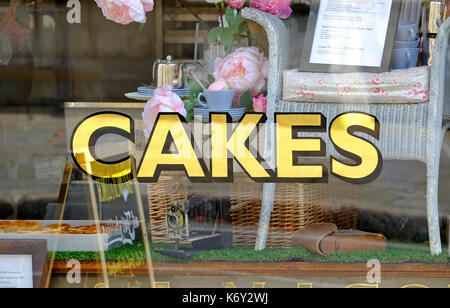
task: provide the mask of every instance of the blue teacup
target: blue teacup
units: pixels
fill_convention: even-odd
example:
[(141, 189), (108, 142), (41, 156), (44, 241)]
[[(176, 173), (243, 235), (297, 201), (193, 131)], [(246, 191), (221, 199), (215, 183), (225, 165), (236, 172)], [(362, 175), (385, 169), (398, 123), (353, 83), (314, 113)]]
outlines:
[(396, 40), (394, 43), (394, 47), (395, 49), (410, 48), (418, 48), (420, 43), (420, 38), (418, 37), (417, 36), (416, 40), (410, 41), (400, 41)]
[(393, 69), (405, 69), (417, 66), (417, 62), (419, 53), (419, 48), (403, 48), (399, 49), (394, 49), (393, 51), (391, 63)]
[[(235, 90), (206, 90), (198, 95), (198, 100), (199, 104), (208, 109), (223, 110), (229, 109), (232, 107), (233, 101), (235, 94)], [(206, 104), (202, 102), (202, 98), (206, 99)]]
[(417, 39), (417, 23), (415, 22), (409, 22), (405, 23), (399, 23), (397, 30), (397, 33), (396, 40), (403, 41), (413, 41)]

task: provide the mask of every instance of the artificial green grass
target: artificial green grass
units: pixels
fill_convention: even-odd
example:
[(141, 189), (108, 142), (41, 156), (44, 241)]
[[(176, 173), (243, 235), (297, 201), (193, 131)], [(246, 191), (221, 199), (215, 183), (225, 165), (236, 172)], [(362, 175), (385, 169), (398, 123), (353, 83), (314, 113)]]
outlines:
[[(262, 251), (256, 251), (250, 247), (240, 247), (211, 251), (206, 251), (198, 254), (187, 260), (171, 258), (154, 251), (155, 248), (173, 248), (173, 245), (167, 244), (151, 244), (152, 252), (152, 261), (166, 263), (190, 263), (213, 262), (236, 262), (255, 263), (266, 262), (270, 263), (283, 262), (333, 263), (349, 264), (366, 263), (372, 259), (377, 259), (383, 264), (399, 264), (412, 263), (435, 264), (449, 264), (449, 259), (448, 255), (444, 254), (437, 256), (432, 256), (427, 249), (417, 249), (397, 248), (391, 247), (382, 252), (362, 252), (346, 253), (327, 256), (321, 256), (310, 252), (301, 248), (268, 248)], [(131, 245), (127, 245), (120, 248), (105, 252), (106, 262), (122, 262), (142, 264), (146, 262), (144, 246), (142, 242), (138, 242)], [(56, 252), (55, 261), (67, 261), (74, 259), (84, 262), (100, 262), (100, 256), (98, 252)]]

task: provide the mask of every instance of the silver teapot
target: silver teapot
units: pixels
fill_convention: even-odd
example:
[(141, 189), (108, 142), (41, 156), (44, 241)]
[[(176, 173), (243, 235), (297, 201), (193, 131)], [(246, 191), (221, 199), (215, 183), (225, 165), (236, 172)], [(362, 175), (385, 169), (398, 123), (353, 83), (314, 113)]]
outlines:
[(157, 59), (153, 66), (153, 79), (156, 87), (161, 87), (167, 85), (171, 86), (174, 89), (178, 89), (183, 88), (184, 84), (184, 73), (183, 68), (184, 64), (182, 62), (174, 61), (169, 54), (165, 60)]

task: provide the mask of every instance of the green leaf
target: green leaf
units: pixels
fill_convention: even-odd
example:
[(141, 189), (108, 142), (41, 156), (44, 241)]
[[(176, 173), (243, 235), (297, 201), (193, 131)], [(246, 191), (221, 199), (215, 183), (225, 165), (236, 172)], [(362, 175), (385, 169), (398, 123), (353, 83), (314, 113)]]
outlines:
[(240, 10), (237, 15), (235, 17), (235, 24), (238, 26), (242, 24), (247, 24), (247, 21), (242, 17), (241, 12)]
[(211, 43), (218, 40), (220, 34), (223, 28), (219, 27), (215, 27), (211, 29), (208, 34), (208, 43)]
[[(188, 107), (192, 105), (195, 106), (196, 104), (196, 99), (199, 93), (202, 92), (202, 89), (200, 85), (192, 78), (187, 78), (187, 83), (190, 89), (190, 102)], [(187, 106), (186, 109), (188, 110)]]
[(211, 84), (215, 82), (215, 80), (214, 76), (213, 76), (209, 74), (208, 77), (208, 82)]
[(195, 105), (196, 103), (196, 98), (195, 94), (191, 89), (190, 94), (190, 103)]
[(238, 27), (238, 31), (241, 32), (247, 32), (248, 23), (249, 22), (245, 21), (241, 23), (240, 23)]
[(247, 90), (249, 91), (244, 92), (241, 96), (239, 105), (242, 107), (245, 107), (249, 110), (247, 111), (252, 111), (253, 109), (253, 98), (251, 92), (251, 90)]
[(194, 120), (194, 114), (193, 112), (189, 112), (186, 117), (186, 121), (189, 122), (195, 121)]
[(235, 22), (235, 18), (233, 9), (230, 8), (232, 7), (227, 6), (225, 14), (226, 21), (227, 21), (229, 25), (231, 25)]
[(191, 93), (194, 92), (194, 93), (198, 91), (202, 92), (202, 87), (198, 84), (196, 80), (192, 78), (187, 78), (187, 83), (190, 89)]
[(287, 29), (291, 29), (292, 24), (292, 20), (290, 19), (282, 19), (282, 21), (286, 27)]
[(234, 10), (231, 10), (233, 18), (229, 21), (230, 26), (234, 26), (238, 27), (239, 25), (245, 21), (242, 17), (241, 12), (239, 9), (236, 15), (234, 15)]
[(185, 104), (185, 108), (188, 113), (194, 109), (196, 104), (194, 100), (193, 102), (191, 101)]
[(226, 50), (229, 51), (232, 49), (234, 38), (234, 34), (231, 28), (224, 28), (220, 35), (220, 39), (223, 44), (224, 45)]

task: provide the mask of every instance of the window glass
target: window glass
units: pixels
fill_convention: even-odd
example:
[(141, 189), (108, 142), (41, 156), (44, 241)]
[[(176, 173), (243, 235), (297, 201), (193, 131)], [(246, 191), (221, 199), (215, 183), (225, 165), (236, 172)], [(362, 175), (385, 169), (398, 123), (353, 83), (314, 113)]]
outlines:
[[(449, 269), (450, 175), (450, 106), (448, 95), (450, 22), (447, 18), (447, 1), (391, 0), (262, 1), (121, 0), (57, 1), (0, 0), (0, 287), (99, 288), (277, 288), (418, 287), (447, 288), (450, 284)], [(218, 291), (201, 298), (180, 289), (173, 301), (194, 303), (247, 302), (249, 298), (221, 296)], [(269, 290), (255, 293), (254, 301), (276, 301)]]

